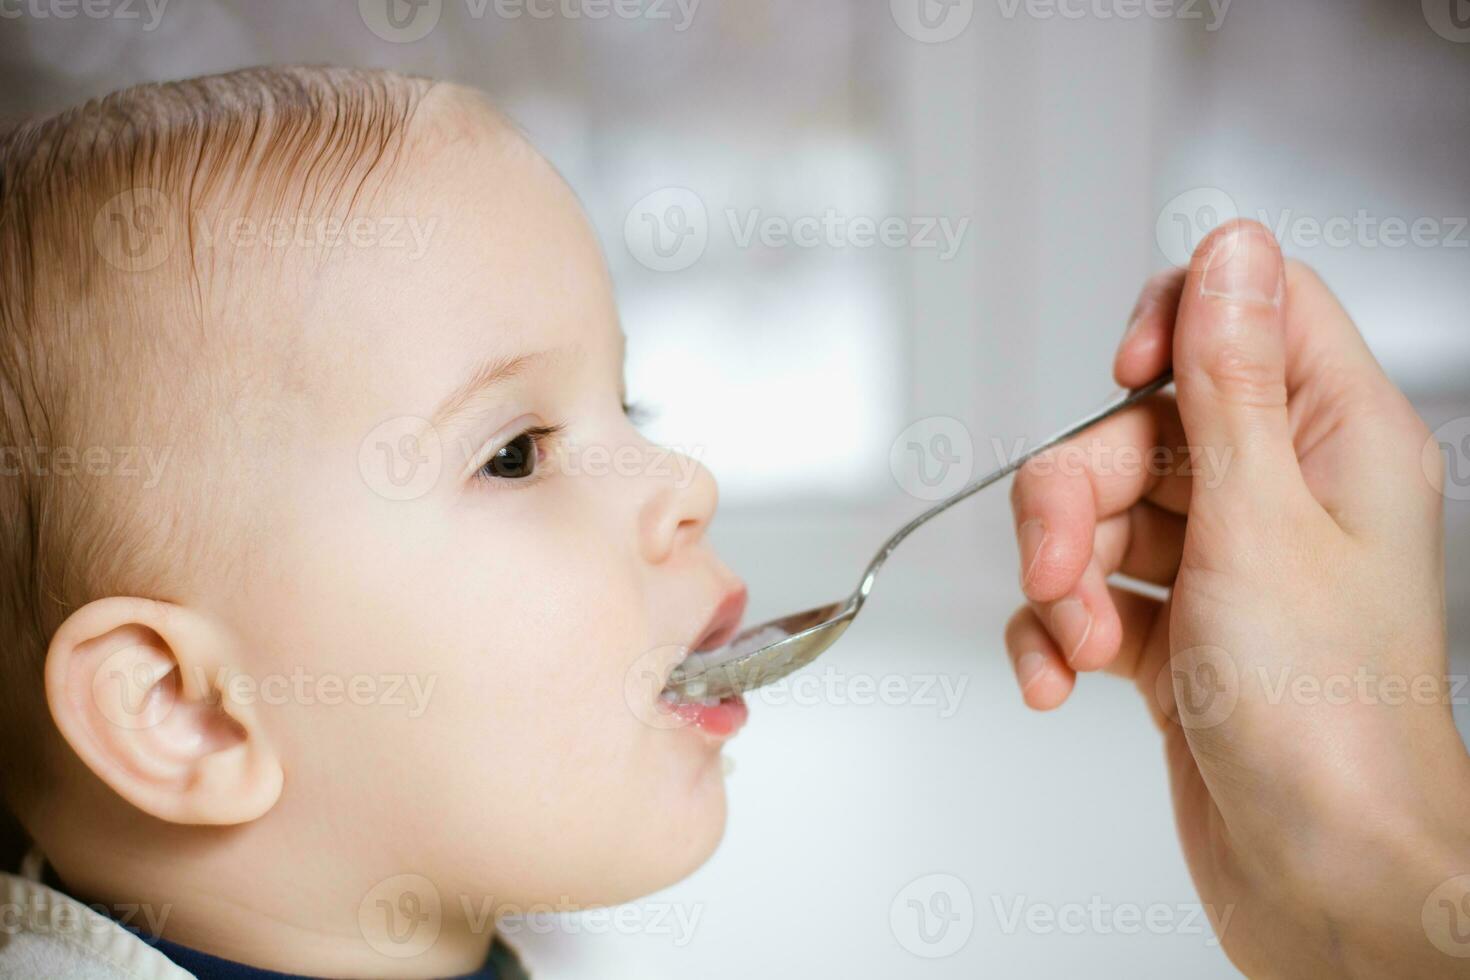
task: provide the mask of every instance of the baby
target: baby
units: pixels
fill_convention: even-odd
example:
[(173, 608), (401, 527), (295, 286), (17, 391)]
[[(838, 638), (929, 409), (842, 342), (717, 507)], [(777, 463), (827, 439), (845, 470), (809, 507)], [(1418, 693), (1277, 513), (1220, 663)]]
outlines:
[(604, 257), (574, 196), (549, 164), (475, 92), (378, 71), (262, 68), (123, 91), (0, 138), (0, 471), (0, 715), (4, 799), (33, 845), (21, 873), (5, 876), (0, 975), (110, 977), (249, 976), (259, 969), (327, 977), (519, 976), (514, 959), (495, 938), (494, 913), (548, 904), (583, 907), (623, 902), (674, 882), (708, 859), (726, 820), (720, 745), (745, 719), (739, 700), (667, 710), (659, 693), (683, 656), (724, 643), (738, 627), (746, 592), (706, 542), (717, 487), (701, 467), (672, 467), (630, 422), (622, 378), (624, 345)]

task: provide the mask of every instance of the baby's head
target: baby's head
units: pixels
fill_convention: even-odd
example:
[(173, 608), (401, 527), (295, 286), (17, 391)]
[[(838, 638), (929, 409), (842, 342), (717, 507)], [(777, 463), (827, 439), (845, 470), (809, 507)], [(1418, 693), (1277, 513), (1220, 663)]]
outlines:
[[(493, 906), (619, 902), (673, 882), (708, 857), (724, 827), (718, 724), (683, 724), (656, 704), (663, 679), (687, 650), (719, 642), (735, 629), (745, 593), (705, 541), (717, 494), (708, 472), (650, 447), (626, 417), (621, 332), (602, 253), (574, 197), (549, 164), (479, 97), (458, 87), (372, 71), (260, 70), (127, 91), (11, 133), (0, 144), (0, 574), (0, 717), (5, 797), (70, 889), (89, 900), (167, 904), (170, 937), (280, 969), (371, 974), (382, 953), (359, 909), (428, 887), (442, 904), (442, 930), (414, 967), (425, 975), (465, 969), (490, 939), (463, 919)], [(291, 935), (280, 956), (253, 951), (264, 921)]]

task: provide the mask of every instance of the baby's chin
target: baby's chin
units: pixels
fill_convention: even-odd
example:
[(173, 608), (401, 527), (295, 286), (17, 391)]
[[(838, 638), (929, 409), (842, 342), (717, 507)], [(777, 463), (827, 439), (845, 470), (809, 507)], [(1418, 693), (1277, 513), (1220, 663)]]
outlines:
[(681, 793), (614, 799), (586, 796), (560, 805), (583, 811), (580, 819), (564, 822), (555, 835), (557, 854), (545, 854), (510, 882), (504, 876), (525, 848), (506, 850), (496, 845), (494, 836), (485, 837), (486, 850), (458, 850), (451, 861), (460, 873), (444, 872), (445, 880), (457, 880), (467, 895), (492, 897), (513, 907), (530, 907), (539, 903), (585, 909), (629, 903), (669, 887), (690, 876), (710, 859), (723, 839), (728, 808), (719, 753), (713, 753), (713, 762), (694, 784), (686, 783)]
[(620, 891), (622, 895), (605, 900), (609, 904), (626, 902), (670, 886), (688, 877), (707, 862), (718, 849), (726, 829), (728, 808), (723, 757), (717, 746), (704, 746), (703, 758), (675, 802), (668, 806), (657, 820), (646, 820), (646, 827), (655, 833), (640, 833), (637, 848), (628, 848), (629, 867), (632, 877)]
[(710, 859), (722, 842), (727, 822), (727, 800), (723, 759), (717, 747), (706, 748), (701, 763), (679, 792), (642, 812), (635, 840), (608, 841), (610, 847), (621, 847), (619, 863), (627, 875), (592, 904), (618, 904), (631, 901), (671, 886), (691, 875)]

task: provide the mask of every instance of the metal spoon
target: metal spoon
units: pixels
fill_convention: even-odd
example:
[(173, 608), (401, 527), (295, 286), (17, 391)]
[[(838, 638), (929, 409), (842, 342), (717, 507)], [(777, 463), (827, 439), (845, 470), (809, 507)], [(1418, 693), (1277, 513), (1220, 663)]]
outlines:
[[(1071, 438), (1166, 387), (1173, 379), (1172, 369), (1149, 384), (1125, 394), (981, 479), (974, 481), (904, 525), (887, 540), (871, 561), (857, 590), (847, 599), (777, 619), (742, 631), (730, 644), (718, 650), (692, 654), (674, 669), (663, 693), (664, 698), (683, 701), (722, 698), (767, 685), (812, 662), (841, 636), (863, 606), (885, 561), (901, 542), (923, 524), (968, 497), (1010, 475), (1034, 457)], [(750, 640), (768, 629), (789, 635), (764, 645)]]

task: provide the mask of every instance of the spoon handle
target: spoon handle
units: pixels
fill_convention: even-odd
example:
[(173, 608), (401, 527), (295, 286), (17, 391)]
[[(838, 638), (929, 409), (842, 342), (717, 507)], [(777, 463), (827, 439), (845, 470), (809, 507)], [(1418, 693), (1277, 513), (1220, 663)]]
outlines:
[(888, 557), (905, 538), (924, 523), (977, 492), (1003, 479), (1018, 470), (1036, 456), (1126, 409), (1161, 390), (1173, 381), (1173, 372), (1170, 368), (1152, 382), (1122, 395), (1100, 409), (1085, 417), (985, 476), (971, 483), (916, 517), (893, 534), (882, 547), (868, 566), (861, 584), (851, 601), (860, 606), (871, 590), (879, 570)]

